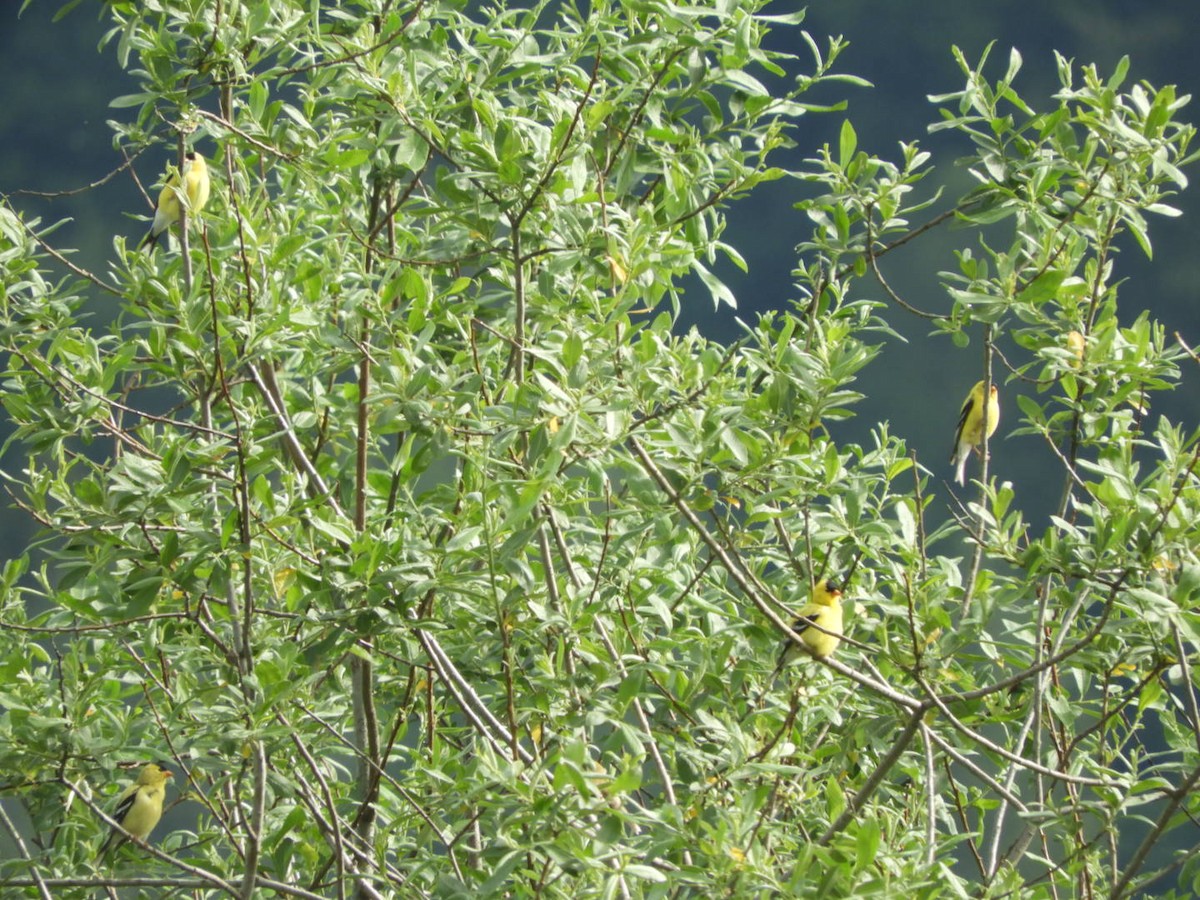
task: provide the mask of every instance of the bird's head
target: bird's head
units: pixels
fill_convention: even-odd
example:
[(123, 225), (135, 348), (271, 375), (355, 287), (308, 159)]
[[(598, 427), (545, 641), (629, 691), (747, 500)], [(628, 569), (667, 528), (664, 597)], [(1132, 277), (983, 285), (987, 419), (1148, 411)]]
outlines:
[(815, 592), (814, 601), (826, 605), (832, 605), (840, 600), (842, 596), (842, 591), (838, 585), (833, 580), (829, 579), (818, 584), (818, 588)]
[(160, 783), (173, 777), (173, 773), (168, 769), (154, 763), (150, 763), (143, 767), (138, 778), (138, 783), (144, 785), (151, 785)]

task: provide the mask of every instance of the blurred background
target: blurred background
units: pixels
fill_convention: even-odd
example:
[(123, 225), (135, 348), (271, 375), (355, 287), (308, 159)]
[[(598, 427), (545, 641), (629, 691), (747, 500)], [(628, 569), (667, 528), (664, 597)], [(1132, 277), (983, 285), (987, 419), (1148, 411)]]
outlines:
[[(991, 81), (1002, 75), (1012, 46), (1025, 58), (1016, 89), (1032, 108), (1044, 111), (1058, 87), (1053, 50), (1108, 77), (1121, 56), (1131, 56), (1129, 83), (1175, 84), (1183, 96), (1200, 86), (1200, 54), (1195, 53), (1195, 35), (1200, 32), (1200, 4), (1163, 0), (1050, 0), (1036, 5), (1014, 0), (952, 4), (901, 4), (884, 0), (842, 0), (811, 4), (804, 27), (824, 47), (828, 35), (844, 35), (851, 44), (835, 68), (870, 80), (873, 89), (832, 85), (802, 98), (817, 103), (849, 97), (846, 112), (808, 116), (792, 134), (798, 145), (785, 165), (797, 169), (825, 143), (835, 144), (844, 118), (853, 121), (862, 151), (899, 161), (899, 141), (916, 142), (934, 153), (938, 171), (921, 187), (927, 196), (943, 184), (949, 193), (931, 216), (973, 185), (954, 161), (972, 150), (959, 136), (926, 132), (939, 115), (927, 96), (960, 90), (964, 79), (950, 53), (954, 44), (974, 63), (989, 42), (996, 41), (988, 71)], [(0, 5), (0, 69), (6, 89), (0, 109), (0, 190), (27, 219), (64, 223), (53, 237), (58, 247), (77, 247), (74, 263), (106, 275), (115, 233), (136, 241), (144, 232), (149, 208), (127, 171), (109, 177), (122, 163), (105, 120), (127, 116), (128, 111), (107, 106), (114, 97), (138, 92), (138, 81), (118, 70), (115, 40), (101, 51), (97, 47), (110, 26), (103, 5), (85, 2), (55, 23), (61, 0), (33, 0), (24, 12), (16, 2)], [(832, 425), (836, 440), (870, 445), (872, 429), (885, 422), (936, 475), (936, 489), (945, 492), (952, 474), (947, 460), (959, 405), (969, 386), (982, 377), (981, 330), (964, 350), (931, 333), (928, 323), (898, 309), (883, 313), (905, 340), (878, 336), (884, 352), (854, 387), (866, 396), (852, 421)], [(731, 209), (726, 237), (747, 258), (748, 275), (728, 264), (717, 269), (738, 299), (738, 310), (715, 309), (705, 289), (689, 290), (680, 328), (695, 327), (716, 340), (740, 335), (737, 318), (751, 323), (762, 310), (786, 307), (800, 296), (792, 281), (796, 244), (806, 239), (811, 225), (794, 206), (808, 190), (800, 181), (779, 181)], [(1200, 201), (1193, 190), (1174, 199), (1184, 217), (1151, 219), (1152, 262), (1128, 239), (1117, 262), (1123, 323), (1146, 310), (1193, 346), (1200, 345), (1200, 311), (1195, 286), (1200, 280)], [(1017, 419), (1016, 384), (1004, 387), (1004, 369), (996, 368), (1002, 391), (1002, 422), (993, 446), (992, 474), (1017, 486), (1017, 498), (1037, 532), (1061, 494), (1063, 479), (1049, 450), (1032, 436), (1005, 437)], [(943, 227), (882, 260), (881, 268), (900, 295), (926, 311), (948, 311), (950, 303), (936, 272), (955, 268), (953, 249), (974, 244), (972, 233)], [(1144, 428), (1152, 432), (1159, 414), (1194, 429), (1200, 375), (1190, 366), (1181, 389), (1156, 401)], [(793, 29), (780, 29), (770, 39), (773, 49), (797, 54), (797, 71), (811, 72), (810, 53)], [(21, 515), (0, 512), (0, 531), (14, 549), (23, 546), (31, 526)], [(166, 147), (141, 157), (135, 166), (144, 184), (153, 185), (170, 156)], [(859, 281), (854, 296), (885, 299), (877, 284)], [(1005, 348), (1014, 366), (1029, 360), (1009, 343)], [(49, 200), (18, 191), (75, 192)], [(779, 0), (774, 12), (791, 12), (795, 0)], [(0, 465), (20, 468), (12, 449)], [(1198, 113), (1190, 106), (1183, 117), (1195, 121)], [(99, 297), (98, 316), (110, 299)]]

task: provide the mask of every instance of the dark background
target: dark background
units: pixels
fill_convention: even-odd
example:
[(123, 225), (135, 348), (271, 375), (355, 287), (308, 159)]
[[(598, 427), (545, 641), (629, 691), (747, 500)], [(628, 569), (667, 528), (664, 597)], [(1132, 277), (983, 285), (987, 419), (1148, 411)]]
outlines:
[[(1044, 111), (1058, 87), (1053, 50), (1081, 64), (1095, 63), (1105, 78), (1124, 54), (1132, 58), (1129, 83), (1176, 84), (1183, 95), (1200, 85), (1200, 57), (1194, 46), (1200, 27), (1200, 4), (1175, 0), (1067, 0), (942, 4), (897, 3), (886, 0), (842, 0), (810, 4), (805, 28), (824, 46), (828, 35), (844, 35), (851, 43), (836, 68), (868, 79), (873, 89), (831, 85), (802, 98), (816, 103), (850, 97), (847, 112), (806, 116), (792, 135), (799, 144), (786, 164), (795, 169), (827, 142), (834, 145), (843, 119), (851, 118), (864, 151), (898, 161), (900, 141), (917, 142), (934, 153), (937, 171), (921, 190), (950, 189), (939, 210), (973, 184), (953, 161), (971, 151), (964, 139), (951, 134), (927, 134), (927, 126), (939, 118), (927, 95), (959, 90), (965, 81), (950, 53), (954, 44), (973, 62), (995, 40), (988, 72), (993, 80), (1003, 74), (1011, 46), (1020, 49), (1025, 65), (1015, 87), (1029, 106)], [(79, 247), (73, 261), (102, 275), (107, 274), (114, 232), (133, 242), (143, 234), (149, 207), (126, 172), (86, 191), (122, 164), (105, 121), (131, 112), (107, 106), (113, 97), (137, 92), (139, 84), (116, 67), (115, 41), (101, 51), (97, 45), (110, 26), (99, 4), (86, 2), (54, 24), (59, 0), (35, 0), (20, 16), (18, 3), (0, 4), (0, 74), (6, 90), (0, 108), (0, 189), (26, 218), (66, 222), (52, 237), (58, 247)], [(871, 444), (871, 430), (884, 421), (938, 477), (940, 490), (951, 475), (947, 459), (959, 404), (968, 386), (981, 377), (980, 330), (964, 350), (903, 310), (884, 314), (908, 342), (879, 336), (885, 351), (854, 387), (865, 395), (854, 421), (833, 425), (838, 441)], [(777, 181), (729, 211), (727, 239), (750, 263), (748, 276), (730, 265), (717, 267), (740, 301), (738, 310), (714, 309), (706, 290), (688, 290), (681, 327), (696, 326), (712, 338), (730, 339), (740, 334), (735, 318), (751, 321), (763, 309), (783, 308), (800, 295), (791, 280), (796, 244), (806, 238), (810, 223), (793, 205), (806, 195), (804, 182)], [(1117, 262), (1123, 323), (1131, 322), (1144, 308), (1194, 346), (1200, 344), (1200, 312), (1195, 291), (1200, 263), (1196, 240), (1200, 202), (1193, 190), (1173, 201), (1186, 212), (1178, 219), (1151, 218), (1152, 262), (1128, 239)], [(1002, 385), (1002, 422), (993, 449), (993, 475), (1017, 485), (1017, 498), (1038, 531), (1059, 495), (1063, 478), (1053, 457), (1035, 436), (1005, 437), (1017, 420), (1016, 392), (1030, 388), (1003, 384), (1003, 369), (996, 369)], [(975, 244), (974, 233), (943, 228), (883, 260), (882, 269), (900, 295), (924, 310), (947, 311), (950, 302), (935, 273), (954, 268), (953, 249)], [(1195, 428), (1197, 374), (1188, 367), (1183, 388), (1157, 400), (1145, 427), (1152, 431), (1158, 414)], [(792, 29), (779, 29), (771, 38), (772, 48), (797, 53), (799, 71), (811, 71), (808, 49)], [(146, 185), (154, 183), (172, 152), (165, 147), (138, 160), (137, 171)], [(854, 295), (883, 299), (882, 291), (870, 281), (859, 281)], [(14, 191), (79, 191), (50, 201)], [(6, 530), (16, 542), (29, 524), (15, 522)], [(94, 308), (101, 321), (112, 298), (98, 297)], [(1010, 344), (1004, 348), (1016, 366), (1028, 360)], [(12, 449), (0, 465), (20, 468)], [(779, 1), (773, 11), (789, 12), (793, 4)]]

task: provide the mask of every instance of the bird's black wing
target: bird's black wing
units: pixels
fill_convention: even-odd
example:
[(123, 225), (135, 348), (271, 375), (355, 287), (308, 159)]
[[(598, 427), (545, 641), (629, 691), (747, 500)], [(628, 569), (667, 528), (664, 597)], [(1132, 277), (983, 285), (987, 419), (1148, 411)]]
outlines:
[[(111, 818), (122, 825), (136, 800), (139, 786), (135, 785), (133, 789), (123, 795), (112, 813)], [(102, 857), (111, 846), (119, 846), (127, 837), (121, 829), (113, 828), (101, 848), (98, 855)]]
[(955, 433), (952, 449), (951, 462), (956, 460), (960, 441), (974, 400), (974, 392), (972, 391), (968, 396), (961, 409)]
[[(798, 616), (793, 622), (790, 629), (797, 634), (802, 635), (804, 631), (814, 624), (814, 620), (807, 616)], [(779, 657), (778, 666), (780, 667), (787, 661), (789, 651), (795, 643), (793, 639), (786, 637)]]

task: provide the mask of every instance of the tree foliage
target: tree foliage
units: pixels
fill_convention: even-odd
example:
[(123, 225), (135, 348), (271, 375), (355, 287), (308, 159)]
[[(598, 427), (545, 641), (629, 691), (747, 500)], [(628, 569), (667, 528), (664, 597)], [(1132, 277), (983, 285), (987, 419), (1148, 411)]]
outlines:
[[(1060, 92), (1036, 103), (1017, 94), (1018, 54), (997, 81), (960, 54), (964, 89), (935, 99), (941, 129), (969, 138), (972, 192), (948, 199), (922, 185), (935, 162), (913, 142), (893, 160), (861, 148), (848, 120), (837, 144), (790, 165), (797, 119), (842, 108), (808, 101), (858, 83), (836, 68), (842, 43), (815, 39), (756, 0), (685, 6), (660, 1), (474, 9), (452, 0), (334, 5), (115, 1), (107, 44), (143, 88), (116, 101), (115, 144), (143, 175), (194, 145), (217, 175), (213, 201), (164, 251), (139, 255), (118, 236), (106, 274), (74, 268), (47, 226), (1, 206), (3, 404), (16, 429), (4, 453), (7, 487), (44, 536), (3, 568), (0, 764), (8, 844), (0, 880), (33, 896), (66, 896), (107, 882), (152, 897), (169, 885), (207, 896), (1059, 896), (1125, 896), (1151, 885), (1198, 883), (1193, 832), (1200, 754), (1197, 433), (1152, 412), (1196, 355), (1119, 297), (1121, 241), (1150, 253), (1149, 221), (1184, 184), (1192, 130), (1176, 118), (1187, 97), (1059, 59)], [(880, 425), (868, 447), (838, 437), (890, 321), (917, 314), (932, 324), (921, 352), (949, 353), (977, 338), (983, 377), (1002, 386), (1002, 433), (1038, 434), (1055, 451), (1063, 494), (1050, 523), (1028, 523), (1017, 487), (980, 476), (948, 515), (933, 490), (945, 463), (920, 459)], [(786, 177), (815, 189), (794, 220), (813, 227), (797, 251), (794, 298), (724, 343), (672, 330), (684, 303), (733, 301), (715, 269), (740, 255), (723, 237), (728, 207)], [(127, 848), (112, 867), (95, 864), (108, 786), (149, 758), (177, 770), (174, 806), (147, 847)], [(774, 669), (790, 618), (819, 577), (848, 578), (848, 638), (836, 658)], [(926, 312), (890, 288), (878, 262), (954, 223), (961, 241), (943, 312)], [(948, 413), (958, 398), (914, 385)]]

